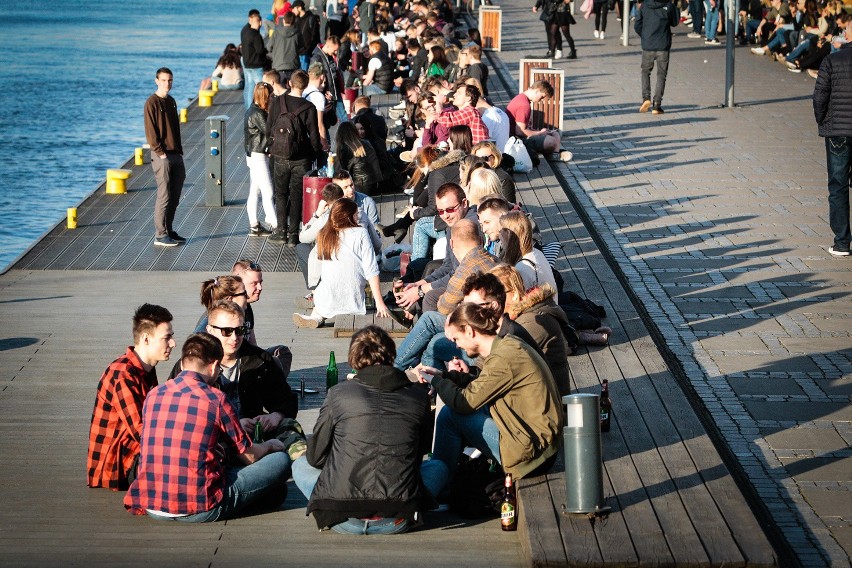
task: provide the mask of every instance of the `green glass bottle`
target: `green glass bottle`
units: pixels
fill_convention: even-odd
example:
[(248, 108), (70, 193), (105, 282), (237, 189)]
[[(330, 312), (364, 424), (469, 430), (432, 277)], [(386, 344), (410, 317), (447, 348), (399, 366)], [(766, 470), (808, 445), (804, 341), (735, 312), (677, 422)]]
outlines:
[(263, 436), (262, 424), (258, 421), (256, 423), (253, 442), (256, 443), (261, 443), (264, 441)]
[(326, 385), (327, 391), (331, 389), (334, 386), (338, 384), (338, 369), (336, 363), (334, 351), (331, 351), (327, 368), (326, 375)]

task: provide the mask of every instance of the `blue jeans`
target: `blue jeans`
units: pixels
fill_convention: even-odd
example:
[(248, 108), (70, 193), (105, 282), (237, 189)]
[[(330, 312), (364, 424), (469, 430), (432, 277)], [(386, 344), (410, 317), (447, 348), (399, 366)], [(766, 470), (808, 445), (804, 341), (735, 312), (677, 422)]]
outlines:
[(442, 370), (446, 370), (446, 363), (450, 361), (454, 358), (458, 358), (462, 360), (469, 366), (475, 365), (475, 360), (470, 358), (462, 349), (458, 348), (454, 342), (446, 338), (444, 333), (440, 332), (431, 339), (422, 354), (421, 359), (421, 364)]
[(386, 90), (373, 83), (369, 85), (362, 87), (362, 95), (381, 95), (386, 94)]
[(719, 13), (718, 2), (716, 7), (711, 7), (710, 0), (704, 0), (704, 6), (706, 15), (704, 24), (705, 32), (705, 36), (707, 40), (714, 40), (716, 37), (719, 18)]
[(349, 119), (344, 106), (343, 99), (336, 101), (336, 114), (338, 119), (338, 123), (347, 122)]
[(834, 234), (834, 250), (849, 250), (850, 244), (850, 214), (849, 187), (852, 180), (852, 151), (850, 151), (850, 144), (852, 137), (837, 136), (825, 138), (827, 159), (829, 218), (830, 226)]
[(310, 55), (306, 54), (307, 55), (299, 55), (300, 65), (300, 66), (303, 71), (307, 71), (309, 66), (310, 59)]
[(151, 518), (159, 520), (173, 520), (192, 523), (209, 522), (234, 518), (251, 505), (262, 503), (275, 507), (286, 499), (286, 485), (291, 469), (291, 461), (286, 452), (276, 452), (265, 456), (253, 464), (242, 467), (227, 467), (225, 474), (225, 486), (222, 501), (209, 511), (181, 517), (168, 517), (148, 513)]
[(761, 20), (757, 19), (749, 19), (746, 24), (746, 34), (747, 40), (750, 44), (755, 40), (755, 34), (760, 24)]
[(810, 48), (811, 44), (811, 38), (816, 36), (810, 36), (804, 40), (797, 46), (787, 56), (785, 59), (788, 62), (793, 62), (802, 55)]
[(497, 425), (491, 417), (487, 405), (471, 414), (462, 415), (445, 406), (439, 413), (436, 423), (435, 442), (432, 459), (421, 464), (421, 473), (424, 484), (433, 496), (437, 497), (454, 473), (459, 458), (464, 448), (469, 446), (477, 448), (490, 458), (501, 464), (499, 445), (500, 433)]
[(693, 33), (701, 33), (704, 15), (703, 4), (702, 0), (689, 0), (688, 6), (690, 15), (692, 18)]
[(224, 85), (220, 82), (217, 88), (221, 91), (237, 90), (244, 89), (244, 81), (238, 82), (240, 83), (229, 85)]
[(412, 235), (412, 246), (411, 261), (426, 257), (429, 249), (430, 239), (437, 239), (445, 236), (446, 231), (436, 231), (434, 227), (435, 216), (420, 217), (415, 223)]
[(248, 68), (244, 67), (244, 105), (247, 110), (253, 102), (253, 95), (256, 84), (262, 81), (263, 72), (263, 68)]
[[(400, 523), (398, 519), (380, 518), (367, 520), (354, 518), (350, 518), (345, 521), (331, 527), (334, 532), (345, 534), (359, 534), (363, 535), (376, 534), (396, 534), (404, 532), (408, 529), (409, 523), (405, 519)], [(302, 456), (293, 463), (293, 475), (296, 485), (306, 498), (309, 500), (319, 477), (321, 470), (313, 467), (308, 463), (306, 458)]]
[(397, 356), (394, 363), (395, 367), (403, 371), (416, 365), (421, 359), (421, 355), (433, 338), (439, 333), (443, 333), (446, 317), (435, 311), (429, 311), (423, 313), (406, 336), (397, 351)]

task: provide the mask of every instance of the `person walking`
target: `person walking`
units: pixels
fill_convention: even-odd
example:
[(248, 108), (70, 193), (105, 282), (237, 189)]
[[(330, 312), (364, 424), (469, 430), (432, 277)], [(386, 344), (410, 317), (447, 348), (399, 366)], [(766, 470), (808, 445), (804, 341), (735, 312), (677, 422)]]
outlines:
[(609, 8), (609, 0), (593, 0), (593, 11), (595, 15), (595, 24), (594, 37), (601, 40), (605, 39), (605, 32), (607, 24), (607, 19)]
[[(850, 255), (850, 214), (849, 187), (852, 180), (852, 150), (850, 146), (852, 142), (852, 43), (844, 43), (836, 52), (826, 57), (821, 65), (817, 77), (813, 97), (813, 103), (815, 118), (819, 128), (819, 136), (825, 138), (829, 200), (829, 223), (834, 235), (834, 242), (827, 250), (832, 256), (845, 257)], [(852, 22), (847, 22), (845, 28), (845, 37), (847, 41), (852, 42)]]
[[(679, 15), (673, 3), (669, 0), (646, 0), (640, 5), (634, 25), (635, 32), (641, 37), (642, 50), (641, 79), (643, 101), (638, 112), (644, 113), (651, 109), (653, 114), (664, 114), (661, 104), (665, 88), (672, 38), (671, 27), (677, 26), (679, 22)], [(650, 75), (656, 63), (657, 67), (656, 84), (653, 100), (650, 83)]]
[(557, 9), (562, 0), (538, 0), (532, 10), (535, 14), (541, 9), (539, 19), (544, 23), (548, 46), (548, 50), (545, 57), (560, 59), (562, 58), (560, 29), (557, 20)]
[(172, 227), (186, 175), (182, 149), (180, 127), (176, 102), (169, 94), (173, 84), (173, 74), (170, 69), (164, 67), (157, 70), (155, 77), (157, 89), (146, 101), (144, 108), (144, 126), (147, 142), (150, 147), (152, 168), (156, 179), (157, 191), (154, 210), (155, 246), (173, 247), (186, 241), (176, 233)]

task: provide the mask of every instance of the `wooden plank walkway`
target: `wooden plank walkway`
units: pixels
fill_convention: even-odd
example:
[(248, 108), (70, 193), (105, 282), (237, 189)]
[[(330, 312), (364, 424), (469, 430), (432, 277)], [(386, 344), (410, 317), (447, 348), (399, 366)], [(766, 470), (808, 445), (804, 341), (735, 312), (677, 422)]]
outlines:
[[(203, 115), (193, 107), (185, 135), (189, 150), (187, 189), (177, 215), (179, 232), (191, 240), (182, 247), (163, 251), (152, 246), (151, 213), (155, 188), (149, 164), (136, 169), (126, 196), (92, 195), (80, 208), (80, 228), (75, 233), (58, 226), (0, 278), (0, 369), (0, 475), (8, 481), (0, 486), (0, 560), (4, 565), (87, 564), (173, 564), (206, 566), (285, 563), (317, 566), (436, 565), (507, 566), (623, 565), (762, 566), (777, 564), (774, 552), (685, 395), (667, 367), (630, 300), (571, 205), (547, 162), (527, 176), (517, 176), (519, 195), (541, 227), (545, 239), (562, 242), (564, 254), (557, 263), (568, 288), (605, 305), (613, 332), (609, 346), (585, 349), (568, 360), (574, 392), (598, 392), (601, 379), (609, 379), (614, 403), (613, 430), (603, 437), (605, 495), (614, 512), (597, 523), (561, 513), (565, 490), (560, 471), (520, 483), (522, 530), (516, 535), (498, 532), (495, 522), (467, 522), (447, 514), (428, 515), (424, 529), (407, 535), (364, 539), (317, 533), (313, 520), (304, 518), (305, 502), (293, 485), (282, 511), (199, 527), (130, 518), (120, 505), (121, 495), (85, 488), (83, 477), (87, 431), (95, 385), (105, 365), (125, 348), (132, 308), (147, 300), (173, 309), (177, 338), (186, 337), (198, 316), (197, 284), (209, 275), (229, 270), (234, 259), (245, 256), (258, 260), (265, 268), (264, 296), (256, 309), (260, 344), (285, 343), (295, 352), (290, 384), (321, 388), (329, 349), (345, 354), (348, 341), (327, 331), (295, 329), (288, 315), (304, 289), (291, 249), (247, 236), (243, 196), (247, 193), (247, 171), (242, 162), (241, 129), (230, 126), (225, 208), (203, 206), (201, 146)], [(240, 93), (220, 93), (209, 113), (242, 117)], [(310, 430), (323, 396), (313, 395), (302, 400), (300, 418)], [(391, 219), (404, 196), (379, 196), (381, 219)], [(506, 83), (492, 77), (490, 90), (499, 104), (509, 100)]]

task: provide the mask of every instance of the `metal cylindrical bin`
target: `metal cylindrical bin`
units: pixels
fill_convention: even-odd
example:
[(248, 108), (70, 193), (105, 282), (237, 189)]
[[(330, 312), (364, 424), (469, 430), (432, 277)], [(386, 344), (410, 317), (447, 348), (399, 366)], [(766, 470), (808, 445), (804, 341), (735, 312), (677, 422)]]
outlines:
[(322, 189), (333, 180), (328, 177), (321, 177), (317, 175), (318, 170), (310, 170), (303, 178), (302, 220), (302, 224), (307, 224), (316, 210), (318, 205), (322, 198)]
[(584, 393), (563, 396), (562, 400), (565, 411), (565, 425), (563, 429), (565, 463), (566, 511), (572, 513), (590, 513), (597, 512), (604, 508), (599, 400), (599, 395)]

